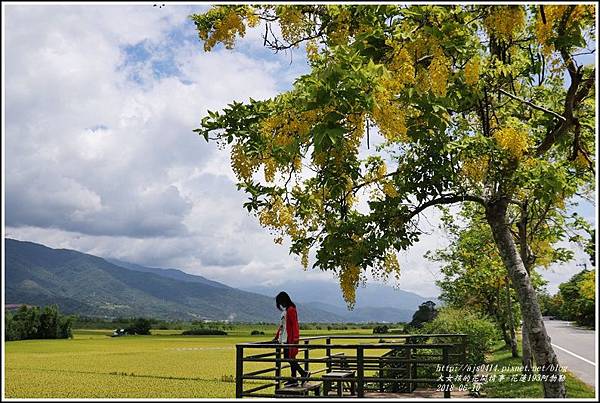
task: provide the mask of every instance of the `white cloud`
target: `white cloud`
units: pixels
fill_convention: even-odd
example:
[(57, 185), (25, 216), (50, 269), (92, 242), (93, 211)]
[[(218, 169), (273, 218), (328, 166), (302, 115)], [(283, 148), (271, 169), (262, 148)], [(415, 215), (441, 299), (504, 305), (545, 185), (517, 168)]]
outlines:
[[(12, 5), (5, 6), (5, 52), (6, 236), (154, 266), (177, 267), (237, 286), (247, 283), (274, 283), (312, 278), (331, 279), (330, 274), (301, 270), (299, 262), (288, 254), (286, 247), (274, 244), (271, 236), (241, 206), (247, 196), (235, 190), (228, 154), (192, 133), (207, 110), (218, 110), (230, 102), (271, 97), (290, 84), (295, 77), (307, 71), (303, 49), (294, 50), (292, 65), (289, 54), (274, 55), (256, 44), (262, 31), (253, 29), (239, 44), (239, 51), (217, 49), (205, 54), (195, 36), (193, 24), (186, 18), (190, 12), (201, 8), (170, 5), (160, 9), (145, 5)], [(401, 288), (425, 295), (436, 295), (437, 266), (421, 257), (426, 250), (445, 244), (435, 231), (399, 258), (402, 268)], [(379, 137), (373, 132), (371, 149)]]

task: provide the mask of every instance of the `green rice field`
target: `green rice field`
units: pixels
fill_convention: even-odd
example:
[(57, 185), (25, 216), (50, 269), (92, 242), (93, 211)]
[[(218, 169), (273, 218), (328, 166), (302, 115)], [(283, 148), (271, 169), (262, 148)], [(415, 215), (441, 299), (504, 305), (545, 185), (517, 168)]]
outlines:
[[(235, 397), (235, 343), (271, 340), (275, 327), (259, 327), (255, 326), (228, 331), (228, 336), (182, 336), (178, 330), (153, 330), (151, 336), (108, 337), (110, 330), (75, 330), (73, 339), (51, 340), (32, 340), (5, 342), (5, 395), (9, 398), (122, 398), (127, 397), (170, 398)], [(330, 334), (372, 334), (372, 329), (353, 329), (349, 330), (303, 330), (302, 336)], [(265, 336), (249, 336), (252, 329), (264, 330)], [(252, 370), (250, 364), (245, 370)]]

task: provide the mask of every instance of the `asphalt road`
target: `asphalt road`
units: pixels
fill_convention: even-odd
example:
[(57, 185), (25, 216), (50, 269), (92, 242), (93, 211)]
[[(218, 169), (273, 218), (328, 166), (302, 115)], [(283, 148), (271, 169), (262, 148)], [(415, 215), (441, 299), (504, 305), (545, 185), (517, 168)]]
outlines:
[(595, 338), (595, 331), (581, 328), (570, 322), (557, 320), (545, 320), (544, 323), (552, 344), (559, 360), (560, 365), (564, 367), (584, 382), (596, 388), (596, 381)]

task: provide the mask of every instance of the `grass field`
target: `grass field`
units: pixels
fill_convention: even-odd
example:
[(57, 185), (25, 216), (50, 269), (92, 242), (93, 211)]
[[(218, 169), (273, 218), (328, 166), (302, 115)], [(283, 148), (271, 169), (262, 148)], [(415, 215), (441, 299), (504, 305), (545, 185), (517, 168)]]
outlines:
[[(6, 373), (5, 386), (6, 398), (87, 398), (146, 397), (179, 398), (220, 397), (235, 397), (235, 343), (268, 340), (274, 335), (275, 328), (267, 326), (238, 327), (226, 336), (181, 336), (177, 330), (153, 330), (151, 336), (106, 337), (111, 331), (103, 330), (76, 330), (72, 340), (36, 340), (5, 342)], [(330, 334), (372, 334), (372, 329), (351, 329), (347, 330), (302, 330), (302, 336)], [(265, 336), (249, 336), (251, 329), (265, 330)]]

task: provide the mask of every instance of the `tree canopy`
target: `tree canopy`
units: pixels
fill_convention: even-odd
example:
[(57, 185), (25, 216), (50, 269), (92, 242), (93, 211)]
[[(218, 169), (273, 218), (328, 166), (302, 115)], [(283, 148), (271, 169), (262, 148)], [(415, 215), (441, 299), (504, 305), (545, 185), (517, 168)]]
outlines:
[[(291, 252), (300, 256), (306, 267), (311, 249), (317, 251), (313, 267), (337, 273), (345, 299), (352, 305), (356, 288), (368, 272), (385, 279), (400, 277), (396, 251), (406, 249), (420, 238), (419, 215), (430, 206), (470, 201), (482, 204), (503, 200), (504, 209), (517, 208), (527, 199), (562, 205), (574, 195), (593, 189), (595, 114), (594, 96), (595, 66), (580, 65), (574, 55), (588, 51), (593, 44), (595, 11), (594, 5), (498, 6), (483, 5), (439, 6), (381, 5), (301, 5), (219, 6), (192, 17), (207, 52), (221, 43), (230, 49), (248, 27), (264, 27), (264, 44), (277, 52), (305, 46), (310, 72), (296, 79), (292, 89), (271, 99), (232, 103), (219, 112), (209, 112), (196, 131), (207, 139), (231, 146), (232, 166), (241, 188), (250, 196), (244, 207), (258, 216), (261, 224), (271, 230), (279, 243), (287, 235), (291, 241)], [(378, 133), (385, 139), (378, 146), (363, 150)]]

